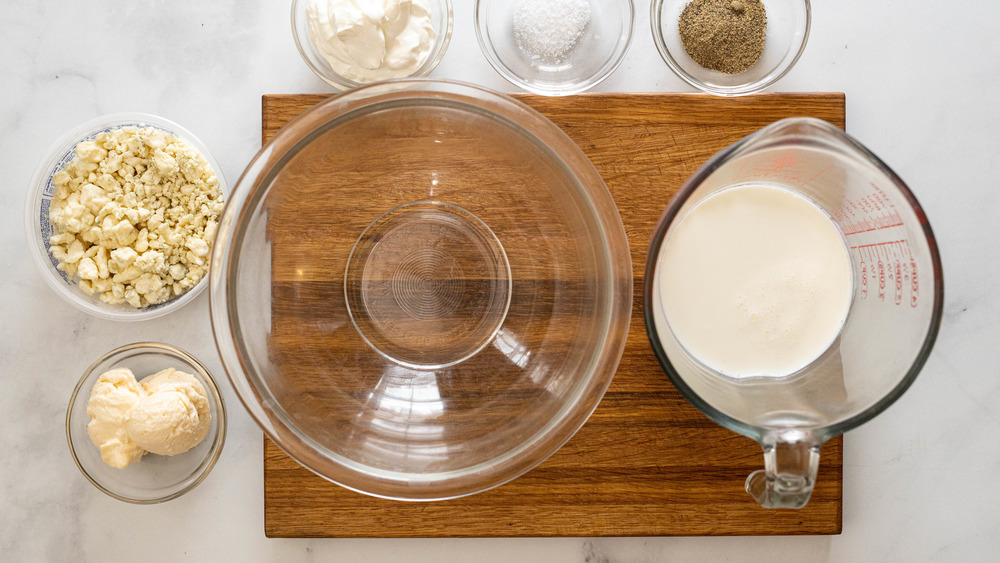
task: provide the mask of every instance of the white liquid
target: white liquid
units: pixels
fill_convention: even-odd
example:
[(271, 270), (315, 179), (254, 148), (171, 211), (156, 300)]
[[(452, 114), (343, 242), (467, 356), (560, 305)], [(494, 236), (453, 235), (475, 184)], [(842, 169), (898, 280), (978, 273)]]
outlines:
[(701, 201), (684, 216), (661, 250), (659, 270), (659, 289), (663, 310), (671, 330), (684, 348), (706, 366), (732, 377), (789, 375), (808, 365), (832, 345), (846, 318), (853, 294), (853, 272), (849, 252), (837, 226), (823, 210), (804, 197), (782, 188), (754, 185), (725, 189)]

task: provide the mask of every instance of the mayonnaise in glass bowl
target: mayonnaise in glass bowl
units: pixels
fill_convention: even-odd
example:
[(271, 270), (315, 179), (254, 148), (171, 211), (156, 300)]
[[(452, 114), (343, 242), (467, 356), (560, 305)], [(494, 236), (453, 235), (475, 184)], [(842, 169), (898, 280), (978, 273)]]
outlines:
[[(138, 504), (154, 504), (174, 499), (192, 490), (206, 478), (220, 456), (225, 440), (227, 423), (225, 403), (215, 379), (202, 363), (186, 352), (170, 345), (154, 342), (139, 342), (117, 348), (104, 355), (88, 367), (72, 392), (66, 413), (66, 432), (71, 455), (78, 468), (92, 484), (107, 495), (122, 501)], [(178, 455), (166, 456), (147, 454), (124, 469), (113, 468), (103, 463), (101, 452), (90, 440), (87, 429), (90, 419), (86, 412), (92, 388), (100, 375), (114, 368), (129, 368), (139, 380), (167, 368), (172, 368), (192, 375), (205, 389), (212, 418), (206, 437), (192, 449)]]
[[(316, 1), (326, 6), (331, 0), (292, 0), (291, 13), (292, 34), (298, 51), (307, 65), (318, 77), (339, 90), (346, 90), (380, 80), (394, 78), (411, 78), (428, 76), (439, 64), (449, 45), (453, 28), (453, 9), (451, 0), (424, 0), (430, 10), (431, 24), (435, 33), (435, 37), (423, 62), (411, 72), (391, 76), (383, 75), (374, 75), (369, 79), (362, 81), (358, 75), (353, 78), (335, 70), (311, 38), (308, 13), (310, 2)], [(364, 0), (355, 0), (356, 3), (365, 4)]]

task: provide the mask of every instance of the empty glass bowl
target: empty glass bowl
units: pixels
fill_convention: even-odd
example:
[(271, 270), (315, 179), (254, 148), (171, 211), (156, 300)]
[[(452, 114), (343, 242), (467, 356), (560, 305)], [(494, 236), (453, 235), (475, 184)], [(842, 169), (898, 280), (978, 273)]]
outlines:
[[(154, 504), (174, 499), (193, 489), (207, 477), (220, 455), (225, 441), (227, 422), (224, 400), (214, 378), (201, 362), (186, 352), (167, 344), (152, 342), (140, 342), (123, 346), (109, 352), (94, 362), (85, 372), (72, 392), (66, 415), (66, 432), (71, 455), (83, 475), (98, 489), (116, 499), (137, 504)], [(212, 420), (208, 433), (200, 443), (189, 451), (173, 456), (147, 454), (124, 469), (113, 468), (103, 462), (100, 450), (90, 440), (87, 427), (91, 419), (87, 414), (87, 406), (93, 386), (102, 374), (114, 368), (129, 368), (138, 380), (169, 367), (193, 375), (203, 386), (207, 394)]]
[[(634, 8), (632, 0), (566, 0), (560, 4), (545, 0), (476, 0), (475, 27), (480, 46), (489, 63), (508, 81), (532, 93), (551, 96), (571, 95), (585, 91), (597, 85), (613, 73), (624, 59), (632, 40), (634, 24)], [(576, 15), (578, 4), (589, 6), (589, 19), (576, 39), (565, 36)]]
[(736, 96), (750, 94), (764, 89), (773, 84), (790, 71), (803, 52), (808, 38), (811, 22), (810, 0), (761, 0), (766, 12), (767, 26), (764, 48), (759, 60), (750, 68), (738, 74), (728, 74), (702, 67), (689, 56), (680, 38), (678, 22), (684, 8), (692, 0), (652, 0), (650, 20), (654, 42), (664, 61), (681, 79), (698, 89), (708, 93), (723, 96)]
[(446, 499), (483, 491), (517, 477), (550, 456), (582, 426), (607, 390), (623, 351), (631, 311), (632, 275), (627, 240), (617, 209), (601, 177), (577, 145), (552, 123), (519, 101), (470, 85), (426, 79), (371, 84), (326, 100), (283, 127), (249, 165), (222, 219), (211, 277), (211, 310), (215, 335), (226, 370), (244, 404), (269, 437), (296, 460), (317, 473), (348, 488), (381, 497), (412, 500)]

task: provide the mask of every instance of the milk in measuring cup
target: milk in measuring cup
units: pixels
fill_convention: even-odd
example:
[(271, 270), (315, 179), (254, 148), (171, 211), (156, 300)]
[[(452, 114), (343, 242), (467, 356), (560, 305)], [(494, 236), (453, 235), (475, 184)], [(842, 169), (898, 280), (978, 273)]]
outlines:
[(838, 227), (822, 209), (803, 196), (782, 188), (756, 184), (733, 187), (717, 192), (695, 205), (681, 220), (662, 247), (660, 258), (660, 296), (665, 317), (677, 340), (707, 367), (731, 377), (780, 376), (791, 374), (811, 363), (835, 341), (846, 319), (853, 292), (853, 270), (848, 248)]

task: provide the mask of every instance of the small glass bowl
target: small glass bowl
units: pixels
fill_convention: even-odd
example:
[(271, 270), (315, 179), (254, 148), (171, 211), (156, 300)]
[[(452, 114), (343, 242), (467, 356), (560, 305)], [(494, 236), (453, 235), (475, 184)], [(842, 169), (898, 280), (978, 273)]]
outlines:
[[(70, 452), (78, 468), (91, 483), (104, 493), (119, 500), (139, 504), (155, 504), (171, 500), (181, 496), (194, 488), (205, 479), (219, 458), (226, 436), (226, 410), (224, 400), (216, 381), (202, 363), (186, 352), (167, 344), (152, 342), (140, 342), (123, 346), (109, 352), (94, 362), (83, 374), (73, 391), (68, 404), (66, 419), (66, 431)], [(142, 460), (124, 469), (117, 469), (104, 464), (99, 450), (90, 440), (87, 429), (90, 419), (87, 413), (87, 405), (93, 385), (102, 374), (111, 369), (120, 367), (130, 368), (138, 380), (167, 368), (173, 368), (193, 375), (206, 390), (212, 417), (211, 426), (204, 440), (189, 451), (174, 456), (144, 455)]]
[(74, 127), (55, 142), (35, 170), (25, 204), (25, 225), (28, 242), (35, 262), (47, 284), (63, 299), (78, 309), (101, 318), (118, 321), (139, 321), (161, 317), (182, 307), (193, 300), (207, 285), (208, 273), (190, 290), (165, 302), (139, 309), (134, 308), (126, 303), (114, 305), (101, 301), (98, 295), (88, 295), (78, 287), (76, 278), (71, 278), (56, 268), (58, 262), (50, 253), (49, 237), (54, 233), (47, 214), (56, 189), (52, 182), (53, 176), (64, 168), (75, 156), (75, 148), (78, 143), (95, 138), (98, 134), (129, 126), (150, 127), (172, 134), (199, 152), (216, 174), (223, 197), (228, 196), (228, 188), (220, 166), (202, 142), (189, 131), (173, 121), (150, 114), (132, 112), (111, 114), (98, 117)]
[(767, 15), (767, 27), (764, 49), (759, 60), (749, 69), (739, 74), (728, 74), (704, 68), (694, 61), (687, 53), (680, 38), (678, 24), (681, 13), (690, 0), (652, 0), (651, 5), (650, 21), (655, 44), (665, 62), (684, 81), (702, 91), (721, 96), (740, 96), (758, 92), (773, 84), (790, 71), (805, 49), (811, 24), (810, 0), (762, 0)]
[[(293, 38), (300, 54), (306, 64), (318, 77), (339, 90), (347, 90), (365, 84), (343, 76), (336, 72), (311, 41), (306, 11), (310, 0), (293, 0), (291, 8), (291, 21)], [(452, 0), (427, 0), (431, 13), (433, 27), (436, 33), (436, 40), (424, 64), (411, 74), (394, 78), (426, 77), (436, 68), (444, 56), (451, 39), (453, 28), (453, 13)]]
[(591, 18), (576, 46), (566, 59), (554, 64), (534, 59), (517, 45), (514, 34), (514, 17), (521, 0), (477, 0), (475, 11), (476, 34), (482, 51), (495, 70), (510, 82), (532, 93), (549, 96), (559, 96), (576, 94), (594, 87), (613, 73), (624, 59), (632, 40), (634, 25), (634, 8), (632, 0), (591, 0)]

